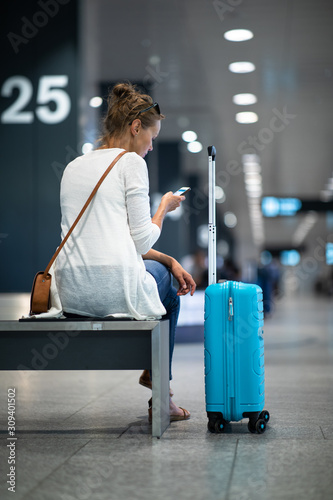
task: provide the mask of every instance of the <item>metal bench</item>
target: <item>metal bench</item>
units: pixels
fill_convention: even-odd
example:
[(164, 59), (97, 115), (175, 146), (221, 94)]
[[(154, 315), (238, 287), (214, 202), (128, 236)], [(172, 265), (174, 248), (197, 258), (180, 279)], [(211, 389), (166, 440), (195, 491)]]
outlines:
[(152, 436), (160, 438), (170, 422), (169, 411), (169, 320), (142, 321), (86, 318), (88, 319), (47, 319), (11, 321), (0, 321), (0, 370), (91, 370), (152, 369)]

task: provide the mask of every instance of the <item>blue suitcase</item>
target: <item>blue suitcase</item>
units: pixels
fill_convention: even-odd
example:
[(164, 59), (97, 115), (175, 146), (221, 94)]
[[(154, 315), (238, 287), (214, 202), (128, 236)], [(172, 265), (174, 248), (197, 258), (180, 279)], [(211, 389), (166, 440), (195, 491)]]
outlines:
[(251, 433), (263, 433), (269, 420), (269, 412), (264, 410), (265, 396), (264, 348), (263, 329), (264, 324), (263, 297), (261, 288), (257, 285), (225, 280), (216, 284), (215, 201), (215, 147), (208, 148), (209, 157), (209, 284), (205, 293), (205, 323), (204, 327), (205, 339), (205, 378), (206, 408), (208, 420), (208, 429), (212, 432), (224, 432), (230, 421), (238, 421), (249, 417), (248, 428)]

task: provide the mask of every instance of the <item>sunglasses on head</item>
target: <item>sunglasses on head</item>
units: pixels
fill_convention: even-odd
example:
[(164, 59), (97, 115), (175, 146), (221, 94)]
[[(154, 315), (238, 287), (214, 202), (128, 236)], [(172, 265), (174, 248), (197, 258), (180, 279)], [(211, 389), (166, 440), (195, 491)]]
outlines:
[(150, 106), (138, 112), (138, 116), (139, 115), (153, 108), (156, 108), (156, 110), (159, 115), (161, 114), (159, 104), (156, 102), (154, 103)]

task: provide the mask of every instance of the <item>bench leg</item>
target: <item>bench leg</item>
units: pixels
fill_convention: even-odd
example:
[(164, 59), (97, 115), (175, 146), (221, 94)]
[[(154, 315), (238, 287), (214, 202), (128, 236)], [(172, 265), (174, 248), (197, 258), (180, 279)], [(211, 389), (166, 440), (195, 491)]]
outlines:
[(152, 436), (155, 437), (160, 438), (170, 423), (169, 406), (169, 321), (161, 321), (152, 332), (152, 404)]

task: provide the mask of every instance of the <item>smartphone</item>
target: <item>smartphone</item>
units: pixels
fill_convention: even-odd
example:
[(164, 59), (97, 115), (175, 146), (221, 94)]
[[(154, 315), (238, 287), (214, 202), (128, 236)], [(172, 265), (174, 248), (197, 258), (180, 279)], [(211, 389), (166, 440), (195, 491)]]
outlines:
[(180, 189), (173, 193), (174, 195), (179, 196), (183, 196), (188, 193), (191, 189), (190, 187), (181, 187)]

